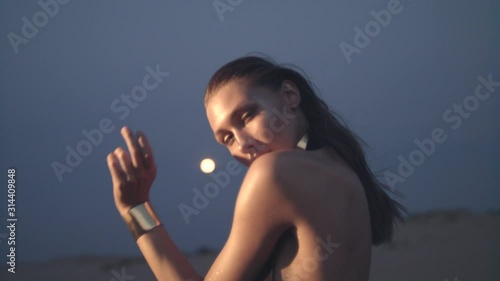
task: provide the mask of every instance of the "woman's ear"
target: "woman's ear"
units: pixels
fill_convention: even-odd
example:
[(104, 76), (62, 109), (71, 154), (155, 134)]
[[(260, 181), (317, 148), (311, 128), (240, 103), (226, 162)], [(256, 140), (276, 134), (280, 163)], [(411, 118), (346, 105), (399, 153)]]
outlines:
[(294, 109), (298, 108), (300, 104), (300, 100), (301, 98), (299, 90), (293, 82), (289, 80), (284, 80), (282, 83), (280, 91), (281, 92), (286, 104), (291, 108)]

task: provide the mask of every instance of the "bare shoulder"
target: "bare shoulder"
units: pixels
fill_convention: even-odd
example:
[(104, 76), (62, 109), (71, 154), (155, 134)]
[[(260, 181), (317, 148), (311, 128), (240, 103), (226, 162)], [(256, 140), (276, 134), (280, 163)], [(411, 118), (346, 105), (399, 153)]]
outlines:
[[(300, 267), (305, 259), (318, 256), (318, 249), (326, 245), (320, 260), (321, 272), (327, 275), (310, 276), (312, 280), (330, 280), (335, 276), (358, 276), (360, 267), (363, 273), (368, 270), (365, 265), (369, 264), (371, 241), (370, 219), (363, 187), (355, 173), (342, 162), (324, 151), (287, 150), (265, 154), (256, 159), (250, 166), (237, 199), (235, 221), (243, 221), (251, 225), (252, 232), (265, 233), (264, 241), (273, 241), (261, 249), (274, 248), (279, 238), (285, 231), (291, 230), (281, 241), (277, 266), (283, 274), (295, 274), (295, 268)], [(354, 270), (343, 265), (352, 263)], [(356, 277), (345, 280), (361, 280)], [(336, 255), (332, 255), (334, 247)]]
[(286, 150), (284, 151), (276, 151), (265, 154), (256, 159), (250, 166), (244, 180), (244, 184), (242, 188), (252, 189), (252, 190), (256, 189), (260, 192), (266, 193), (270, 191), (278, 192), (288, 190), (290, 189), (289, 185), (294, 182), (294, 177), (299, 176), (298, 172), (304, 171), (304, 169), (313, 164), (303, 151), (295, 150)]
[(295, 161), (299, 161), (299, 157), (294, 156), (292, 151), (274, 152), (265, 154), (257, 158), (250, 166), (246, 174), (240, 189), (237, 202), (247, 202), (251, 201), (261, 206), (266, 204), (272, 206), (278, 205), (284, 206), (287, 189), (290, 179), (286, 176), (293, 173), (292, 169), (296, 166), (290, 158), (296, 158)]
[[(299, 188), (313, 185), (319, 187), (326, 185), (337, 189), (350, 184), (356, 184), (358, 179), (354, 172), (349, 168), (343, 162), (335, 160), (324, 151), (285, 150), (268, 153), (263, 155), (254, 161), (248, 171), (245, 180), (252, 181), (262, 181), (272, 183), (273, 188), (286, 188), (288, 191), (294, 187)], [(310, 193), (314, 190), (309, 189)]]
[(242, 196), (257, 197), (256, 202), (265, 203), (276, 206), (287, 206), (286, 210), (295, 220), (299, 217), (319, 217), (327, 213), (338, 216), (340, 212), (345, 212), (353, 201), (363, 199), (364, 193), (361, 183), (355, 173), (344, 164), (329, 157), (326, 152), (317, 151), (287, 150), (268, 153), (256, 159), (249, 168), (240, 192)]

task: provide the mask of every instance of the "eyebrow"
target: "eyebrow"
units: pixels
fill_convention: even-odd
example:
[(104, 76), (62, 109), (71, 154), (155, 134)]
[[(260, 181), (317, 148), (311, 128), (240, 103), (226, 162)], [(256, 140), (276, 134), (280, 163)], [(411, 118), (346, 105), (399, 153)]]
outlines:
[[(240, 104), (229, 114), (229, 118), (230, 122), (235, 119), (236, 116), (246, 110), (255, 105), (255, 103), (253, 102), (244, 102)], [(226, 131), (228, 130), (221, 128), (219, 130), (218, 128), (214, 134), (214, 135), (216, 139), (218, 135), (222, 134)]]

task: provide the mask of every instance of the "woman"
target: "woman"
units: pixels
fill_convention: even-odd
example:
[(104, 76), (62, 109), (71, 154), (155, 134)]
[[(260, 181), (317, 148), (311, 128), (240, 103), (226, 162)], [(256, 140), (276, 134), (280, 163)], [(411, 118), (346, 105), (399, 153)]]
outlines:
[(246, 56), (228, 63), (220, 68), (209, 81), (205, 96), (205, 104), (208, 120), (218, 142), (227, 148), (234, 158), (249, 167), (237, 197), (232, 228), (227, 241), (205, 278), (199, 276), (173, 242), (155, 215), (148, 201), (148, 192), (156, 174), (152, 150), (143, 134), (139, 132), (137, 138), (126, 126), (121, 130), (131, 155), (119, 147), (107, 159), (113, 181), (116, 207), (137, 239), (137, 244), (158, 280), (302, 280), (368, 280), (371, 257), (371, 246), (391, 240), (394, 223), (401, 219), (404, 209), (387, 195), (368, 167), (358, 138), (330, 112), (326, 104), (317, 97), (309, 81), (293, 69), (281, 66), (268, 59), (256, 56)]

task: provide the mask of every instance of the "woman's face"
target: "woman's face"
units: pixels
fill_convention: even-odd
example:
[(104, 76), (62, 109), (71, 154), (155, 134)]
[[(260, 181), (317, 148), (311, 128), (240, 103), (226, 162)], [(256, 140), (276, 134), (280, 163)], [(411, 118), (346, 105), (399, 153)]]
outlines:
[(300, 95), (294, 84), (288, 81), (284, 81), (280, 89), (276, 92), (264, 87), (248, 87), (244, 80), (238, 79), (227, 83), (212, 96), (206, 107), (208, 120), (218, 142), (226, 147), (235, 159), (248, 166), (259, 156), (268, 152), (295, 148), (298, 141), (302, 136), (298, 125), (302, 115), (296, 114), (301, 111), (298, 107), (300, 101)]

